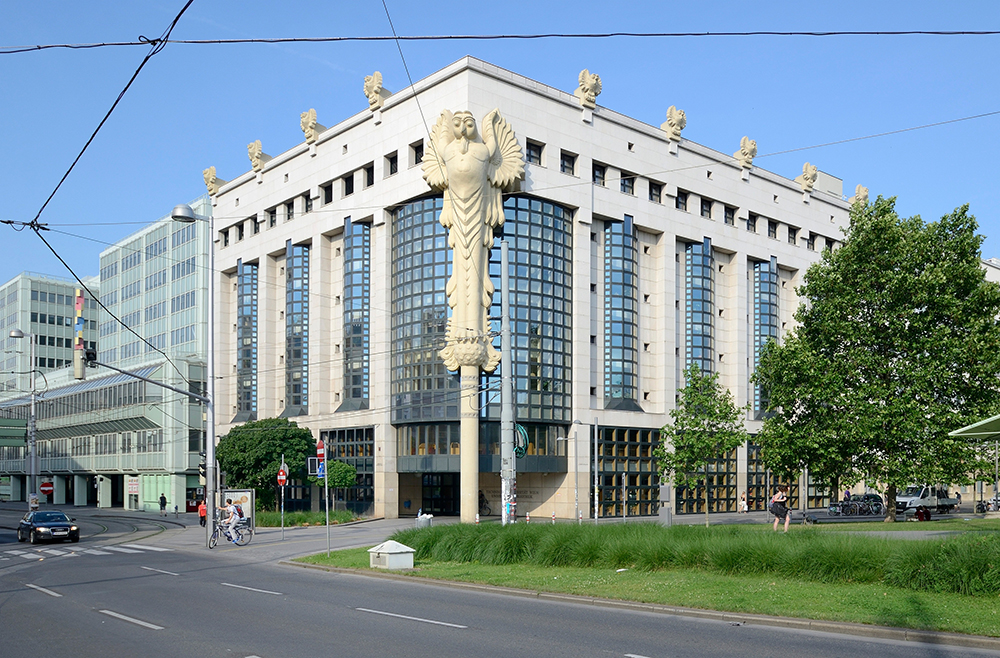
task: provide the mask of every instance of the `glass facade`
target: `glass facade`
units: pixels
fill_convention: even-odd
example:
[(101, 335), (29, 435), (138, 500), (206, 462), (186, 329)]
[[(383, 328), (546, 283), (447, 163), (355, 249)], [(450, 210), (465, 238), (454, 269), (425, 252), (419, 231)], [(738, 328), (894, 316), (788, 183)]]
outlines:
[(344, 383), (343, 401), (337, 411), (369, 409), (370, 362), (370, 283), (371, 249), (370, 224), (352, 222), (349, 217), (345, 223), (344, 244)]
[(356, 485), (336, 491), (337, 500), (342, 501), (347, 509), (359, 514), (371, 514), (374, 506), (374, 426), (321, 431), (320, 436), (329, 450), (331, 459), (344, 462), (353, 466), (357, 473)]
[(598, 454), (599, 509), (601, 516), (646, 516), (659, 514), (659, 478), (653, 452), (660, 439), (659, 429), (600, 427)]
[(257, 381), (258, 297), (258, 265), (245, 263), (240, 259), (237, 263), (237, 397), (237, 414), (232, 422), (245, 422), (257, 419)]
[[(505, 200), (505, 223), (499, 235), (509, 243), (510, 260), (511, 312), (515, 418), (522, 424), (529, 420), (562, 423), (571, 422), (572, 336), (572, 212), (560, 206), (529, 197), (511, 197)], [(490, 310), (495, 347), (500, 350), (501, 284), (501, 250), (497, 248), (491, 252), (489, 275), (497, 289)], [(500, 420), (499, 387), (503, 363), (487, 380), (482, 399), (486, 419)]]
[[(752, 296), (750, 314), (752, 321), (752, 354), (754, 371), (759, 365), (761, 351), (768, 340), (778, 340), (778, 275), (776, 258), (772, 257), (769, 261), (755, 261), (751, 263), (752, 273)], [(759, 384), (752, 384), (753, 396), (752, 408), (754, 420), (764, 419), (768, 405), (768, 401), (766, 393)]]
[(770, 499), (776, 491), (776, 484), (788, 484), (789, 488), (787, 506), (793, 510), (798, 509), (800, 492), (797, 479), (787, 483), (783, 482), (772, 474), (764, 465), (760, 456), (760, 446), (752, 442), (747, 443), (747, 498), (750, 511), (767, 511)]
[(308, 414), (309, 281), (310, 245), (294, 245), (287, 240), (285, 261), (286, 283), (286, 307), (285, 311), (286, 327), (285, 368), (286, 381), (285, 388), (285, 408), (280, 417), (291, 417)]
[(606, 408), (642, 411), (637, 402), (638, 378), (638, 291), (637, 272), (638, 249), (632, 215), (625, 215), (623, 222), (606, 222), (604, 232), (604, 395)]
[(707, 463), (707, 474), (703, 472), (692, 474), (698, 478), (693, 486), (677, 487), (675, 494), (676, 501), (675, 506), (677, 514), (705, 513), (705, 507), (707, 503), (709, 513), (737, 511), (737, 449)]
[(459, 420), (459, 375), (447, 372), (439, 353), (444, 346), (448, 309), (445, 289), (451, 270), (451, 254), (447, 242), (447, 231), (438, 221), (442, 203), (441, 196), (414, 201), (397, 209), (392, 226), (391, 386), (393, 423), (428, 421)]
[(714, 371), (714, 334), (713, 330), (714, 308), (714, 264), (711, 241), (708, 237), (702, 243), (685, 243), (684, 266), (685, 300), (685, 367), (696, 364), (704, 374)]

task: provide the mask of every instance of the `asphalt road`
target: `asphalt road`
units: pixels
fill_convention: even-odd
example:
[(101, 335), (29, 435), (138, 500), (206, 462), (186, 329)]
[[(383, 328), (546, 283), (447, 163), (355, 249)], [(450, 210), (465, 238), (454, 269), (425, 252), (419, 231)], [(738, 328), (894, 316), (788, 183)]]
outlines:
[[(324, 528), (287, 531), (283, 543), (277, 530), (262, 531), (248, 547), (222, 546), (210, 551), (200, 546), (204, 535), (198, 527), (182, 529), (151, 517), (114, 519), (82, 511), (76, 514), (86, 532), (79, 544), (32, 546), (11, 541), (14, 533), (0, 528), (0, 635), (4, 656), (52, 655), (96, 656), (238, 656), (428, 656), (539, 657), (617, 656), (676, 658), (702, 656), (807, 656), (820, 658), (879, 654), (880, 658), (917, 658), (1000, 655), (996, 652), (748, 625), (463, 590), (421, 582), (386, 580), (278, 565), (276, 559), (326, 549)], [(334, 527), (330, 543), (336, 547), (374, 544), (411, 520)], [(1, 528), (18, 514), (0, 512)], [(87, 534), (86, 529), (108, 528), (98, 534)]]

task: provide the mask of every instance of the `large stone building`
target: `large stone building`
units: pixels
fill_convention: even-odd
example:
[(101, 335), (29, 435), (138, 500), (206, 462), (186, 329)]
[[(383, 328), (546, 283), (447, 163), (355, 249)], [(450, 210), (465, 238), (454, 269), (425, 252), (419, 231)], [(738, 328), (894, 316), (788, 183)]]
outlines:
[[(754, 166), (754, 140), (735, 134), (722, 152), (684, 139), (685, 116), (662, 98), (668, 121), (658, 128), (596, 104), (600, 79), (583, 73), (576, 93), (554, 88), (469, 57), (389, 95), (377, 73), (366, 80), (367, 99), (358, 93), (359, 112), (325, 129), (313, 109), (301, 115), (305, 140), (271, 158), (259, 140), (248, 146), (252, 169), (224, 181), (205, 171), (216, 221), (216, 435), (246, 420), (282, 416), (307, 426), (360, 471), (352, 502), (373, 504), (375, 514), (457, 513), (460, 460), (458, 375), (447, 370), (441, 356), (449, 310), (445, 287), (452, 268), (448, 235), (438, 220), (444, 199), (426, 183), (420, 164), (431, 148), (429, 130), (442, 112), (469, 110), (478, 122), (495, 107), (513, 130), (526, 160), (524, 178), (502, 199), (506, 223), (495, 234), (510, 243), (516, 421), (525, 428), (525, 455), (517, 460), (518, 512), (557, 516), (593, 515), (595, 483), (600, 516), (657, 514), (660, 491), (652, 451), (690, 362), (719, 373), (740, 404), (751, 404), (745, 423), (752, 434), (759, 426), (763, 399), (750, 381), (760, 346), (790, 329), (802, 275), (842, 234), (850, 209), (839, 180), (806, 163), (794, 180)], [(733, 511), (743, 489), (761, 510), (770, 484), (753, 443), (717, 459), (708, 478), (711, 511)], [(499, 507), (499, 378), (499, 370), (480, 379), (479, 484), (496, 513)], [(677, 492), (671, 503), (677, 513), (704, 512), (704, 487)], [(792, 488), (792, 503), (802, 508), (826, 505), (824, 494), (810, 489), (807, 477)], [(500, 286), (499, 248), (493, 249), (488, 269), (495, 286)], [(497, 291), (491, 317), (500, 316)]]
[[(198, 465), (205, 438), (203, 406), (185, 397), (139, 379), (104, 368), (88, 369), (85, 381), (75, 381), (72, 365), (73, 283), (46, 277), (33, 277), (30, 288), (30, 331), (39, 336), (38, 367), (46, 379), (36, 381), (37, 442), (40, 480), (54, 483), (49, 503), (153, 510), (161, 493), (182, 511), (193, 508), (199, 486)], [(98, 361), (153, 380), (189, 390), (205, 390), (207, 342), (208, 223), (180, 224), (165, 216), (103, 251), (100, 258), (100, 278), (88, 284), (114, 318), (89, 298), (85, 306), (87, 347), (98, 347)], [(7, 496), (14, 500), (26, 500), (27, 459), (25, 447), (0, 448), (0, 476), (9, 479)], [(23, 373), (15, 391), (10, 391), (0, 403), (0, 417), (27, 419), (30, 389)], [(208, 214), (211, 210), (207, 195), (191, 204), (197, 213)], [(28, 283), (12, 299), (28, 300)], [(29, 307), (23, 303), (20, 322), (28, 319)], [(8, 339), (11, 348), (17, 339)]]

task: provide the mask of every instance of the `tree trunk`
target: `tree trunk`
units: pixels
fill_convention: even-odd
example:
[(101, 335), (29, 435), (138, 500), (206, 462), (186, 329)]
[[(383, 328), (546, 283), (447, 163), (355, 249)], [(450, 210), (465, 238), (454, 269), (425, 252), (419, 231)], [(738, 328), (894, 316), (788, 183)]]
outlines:
[(897, 489), (894, 484), (889, 484), (886, 493), (886, 515), (885, 522), (896, 522), (896, 499)]
[(705, 523), (707, 529), (710, 525), (709, 520), (709, 490), (708, 469), (708, 465), (706, 462), (705, 469), (705, 503)]

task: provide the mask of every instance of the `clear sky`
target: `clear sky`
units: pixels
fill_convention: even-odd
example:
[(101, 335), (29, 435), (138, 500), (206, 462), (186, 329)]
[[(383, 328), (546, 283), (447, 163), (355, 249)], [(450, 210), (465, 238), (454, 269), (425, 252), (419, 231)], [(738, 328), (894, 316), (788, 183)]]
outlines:
[[(744, 134), (758, 142), (756, 165), (794, 179), (806, 160), (842, 180), (848, 197), (861, 182), (875, 195), (898, 196), (897, 211), (933, 220), (968, 202), (985, 238), (983, 257), (1000, 257), (1000, 115), (783, 155), (766, 154), (934, 123), (1000, 110), (1000, 36), (748, 37), (403, 42), (400, 48), (415, 81), (468, 54), (571, 93), (583, 67), (600, 75), (604, 85), (598, 104), (658, 127), (671, 104), (687, 111), (686, 138), (728, 154), (736, 151)], [(81, 276), (98, 274), (100, 250), (205, 192), (201, 170), (214, 164), (221, 179), (230, 180), (250, 169), (245, 144), (261, 138), (266, 154), (277, 155), (303, 141), (298, 114), (315, 107), (319, 123), (329, 127), (368, 107), (361, 88), (364, 76), (379, 69), (387, 89), (399, 90), (409, 83), (394, 42), (258, 45), (170, 45), (154, 56), (40, 219), (54, 229), (45, 235)], [(456, 3), (385, 0), (400, 35), (710, 31), (941, 30), (1000, 30), (1000, 2), (778, 2), (714, 1), (552, 2), (545, 0)], [(30, 222), (146, 53), (147, 46), (0, 54), (0, 218)], [(381, 0), (330, 2), (194, 0), (172, 35), (180, 39), (354, 36), (391, 35)], [(158, 36), (183, 5), (183, 0), (34, 1), (0, 5), (0, 46), (118, 41)], [(33, 233), (1, 226), (0, 282), (25, 270), (70, 276)]]

